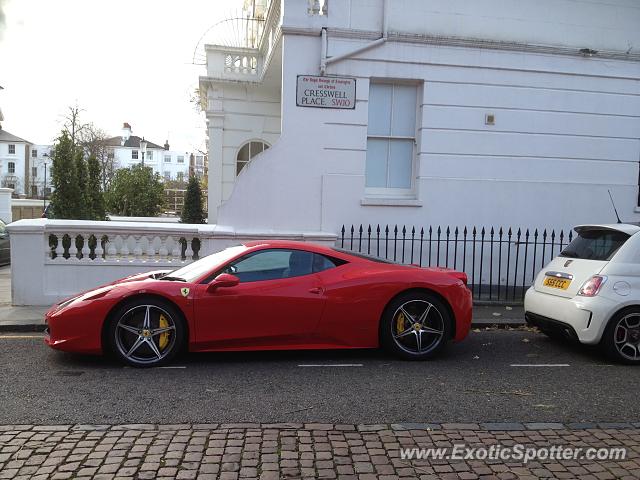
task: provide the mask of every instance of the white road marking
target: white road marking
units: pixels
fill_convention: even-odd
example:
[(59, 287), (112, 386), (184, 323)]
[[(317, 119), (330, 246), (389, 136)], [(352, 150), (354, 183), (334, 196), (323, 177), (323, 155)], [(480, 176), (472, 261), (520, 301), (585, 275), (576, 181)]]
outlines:
[(165, 369), (185, 369), (188, 367), (184, 366), (161, 366), (156, 368)]
[(570, 367), (570, 364), (512, 364), (509, 366), (514, 367)]
[(45, 337), (42, 335), (0, 335), (0, 339), (26, 339), (37, 338), (41, 339)]
[(298, 367), (351, 367), (361, 367), (364, 365), (362, 364), (299, 364)]

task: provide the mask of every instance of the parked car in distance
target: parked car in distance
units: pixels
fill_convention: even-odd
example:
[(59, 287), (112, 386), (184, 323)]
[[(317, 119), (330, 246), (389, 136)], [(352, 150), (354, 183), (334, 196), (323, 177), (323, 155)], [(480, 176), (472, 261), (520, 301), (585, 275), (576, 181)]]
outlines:
[(5, 265), (10, 263), (10, 244), (9, 233), (4, 222), (0, 219), (0, 265)]
[(225, 249), (173, 271), (159, 271), (135, 275), (72, 297), (53, 306), (46, 314), (47, 331), (45, 342), (54, 349), (90, 354), (111, 353), (127, 364), (143, 367), (165, 364), (182, 350), (197, 351), (218, 351), (371, 348), (380, 346), (405, 359), (426, 359), (438, 353), (449, 340), (460, 341), (468, 334), (471, 322), (472, 302), (465, 273), (446, 269), (400, 265), (338, 249), (300, 242), (282, 241), (258, 241)]
[(564, 336), (586, 344), (599, 344), (613, 358), (623, 363), (640, 364), (640, 225), (619, 223), (608, 225), (581, 225), (574, 228), (577, 234), (571, 243), (539, 273), (533, 286), (526, 291), (524, 309), (528, 324), (533, 325), (549, 336)]

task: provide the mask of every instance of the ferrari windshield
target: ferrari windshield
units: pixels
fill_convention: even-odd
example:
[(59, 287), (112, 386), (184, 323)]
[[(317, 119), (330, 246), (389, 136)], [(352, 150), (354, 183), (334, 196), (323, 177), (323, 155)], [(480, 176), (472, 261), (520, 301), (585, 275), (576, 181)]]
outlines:
[(168, 277), (184, 279), (187, 282), (192, 282), (220, 266), (231, 259), (247, 250), (247, 247), (243, 245), (238, 245), (207, 256), (181, 268), (171, 272), (166, 275)]

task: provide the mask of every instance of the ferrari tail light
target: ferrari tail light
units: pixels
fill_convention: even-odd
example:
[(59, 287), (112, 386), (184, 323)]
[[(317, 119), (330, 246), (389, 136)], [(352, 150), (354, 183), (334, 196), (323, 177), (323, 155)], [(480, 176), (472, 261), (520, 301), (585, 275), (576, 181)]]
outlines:
[(607, 278), (606, 276), (594, 275), (588, 280), (584, 283), (578, 292), (579, 296), (589, 297), (593, 297), (597, 295), (600, 291), (601, 287), (605, 282)]

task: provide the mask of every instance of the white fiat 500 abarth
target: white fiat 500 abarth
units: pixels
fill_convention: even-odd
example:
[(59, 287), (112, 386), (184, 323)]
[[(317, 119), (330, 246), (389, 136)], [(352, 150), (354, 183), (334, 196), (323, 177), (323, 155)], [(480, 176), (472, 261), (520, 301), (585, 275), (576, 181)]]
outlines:
[(624, 363), (640, 364), (640, 226), (620, 223), (609, 225), (582, 225), (574, 228), (577, 234), (571, 243), (538, 274), (534, 284), (526, 293), (524, 306), (527, 323), (537, 327), (548, 336), (565, 336), (586, 344), (600, 344), (611, 357)]

